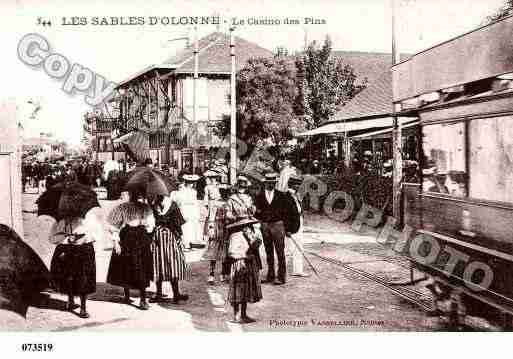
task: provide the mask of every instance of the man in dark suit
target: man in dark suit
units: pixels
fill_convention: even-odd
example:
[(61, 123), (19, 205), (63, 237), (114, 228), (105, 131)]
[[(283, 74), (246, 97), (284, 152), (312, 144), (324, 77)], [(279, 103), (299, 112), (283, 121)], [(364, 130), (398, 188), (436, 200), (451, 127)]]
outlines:
[[(277, 181), (277, 173), (267, 173), (263, 181), (264, 187), (255, 198), (256, 211), (255, 216), (261, 223), (262, 232), (267, 261), (268, 270), (266, 279), (261, 282), (268, 283), (274, 282), (275, 285), (280, 285), (285, 283), (286, 279), (285, 240), (286, 223), (290, 205), (290, 201), (289, 197), (286, 193), (275, 190), (275, 186)], [(275, 276), (274, 257), (275, 250), (278, 261), (278, 277)]]

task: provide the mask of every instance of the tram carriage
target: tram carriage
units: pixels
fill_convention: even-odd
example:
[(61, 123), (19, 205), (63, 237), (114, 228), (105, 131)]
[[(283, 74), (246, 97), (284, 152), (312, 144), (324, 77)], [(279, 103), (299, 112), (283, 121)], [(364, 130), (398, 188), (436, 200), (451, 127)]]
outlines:
[(430, 288), (437, 298), (437, 303), (449, 303), (449, 312), (454, 320), (461, 320), (465, 314), (487, 317), (495, 314), (511, 329), (513, 309), (513, 36), (513, 16), (486, 26), (422, 52), (393, 67), (394, 103), (401, 116), (416, 116), (419, 120), (419, 127), (422, 179), (421, 184), (403, 183), (403, 223), (415, 230), (409, 240), (407, 251), (415, 266), (431, 278)]

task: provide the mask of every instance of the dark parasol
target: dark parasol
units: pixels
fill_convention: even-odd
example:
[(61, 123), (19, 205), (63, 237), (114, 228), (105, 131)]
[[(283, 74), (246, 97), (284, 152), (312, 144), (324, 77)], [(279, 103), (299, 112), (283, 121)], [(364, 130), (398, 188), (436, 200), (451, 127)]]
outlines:
[(96, 207), (100, 207), (96, 193), (90, 187), (74, 182), (64, 182), (51, 187), (40, 196), (37, 201), (39, 216), (46, 215), (53, 217), (58, 221), (66, 217), (72, 218), (79, 217), (84, 218), (88, 211)]
[(0, 224), (0, 309), (10, 310), (24, 316), (31, 301), (35, 296), (45, 289), (49, 288), (50, 273), (41, 259), (30, 246), (23, 241), (16, 232), (6, 225)]
[(178, 188), (176, 181), (163, 172), (147, 167), (137, 168), (128, 174), (125, 190), (129, 192), (140, 194), (146, 198), (153, 198), (159, 195), (169, 195), (170, 193)]

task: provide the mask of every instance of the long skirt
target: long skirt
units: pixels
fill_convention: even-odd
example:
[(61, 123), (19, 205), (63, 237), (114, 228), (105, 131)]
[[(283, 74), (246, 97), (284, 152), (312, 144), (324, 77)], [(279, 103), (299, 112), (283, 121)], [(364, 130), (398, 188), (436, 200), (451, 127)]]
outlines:
[(191, 278), (191, 270), (186, 261), (183, 249), (183, 245), (178, 237), (168, 228), (161, 226), (160, 225), (155, 232), (154, 240), (152, 244), (152, 248), (154, 268), (154, 281), (188, 280)]
[(113, 170), (109, 174), (107, 181), (107, 199), (110, 200), (116, 200), (120, 198), (123, 187), (123, 180), (122, 175), (123, 174), (118, 171)]
[(94, 247), (92, 243), (82, 244), (83, 245), (61, 244), (56, 246), (51, 262), (51, 279), (52, 286), (58, 293), (77, 295), (84, 295), (96, 292), (96, 267)]
[(209, 224), (208, 219), (205, 223), (204, 233), (208, 240), (208, 246), (206, 251), (203, 256), (204, 260), (216, 261), (222, 263), (226, 261), (228, 249), (228, 237), (225, 230), (226, 218), (226, 208), (223, 206), (217, 206), (211, 209), (215, 211), (214, 220), (211, 224), (213, 225), (213, 229), (209, 229)]
[(233, 261), (231, 268), (231, 277), (228, 297), (228, 301), (233, 305), (243, 303), (256, 303), (262, 299), (262, 292), (257, 265), (253, 256), (249, 255), (247, 259), (240, 259)]
[(109, 267), (107, 278), (107, 283), (125, 288), (138, 289), (147, 288), (153, 278), (153, 261), (151, 249), (151, 242), (143, 243), (136, 238), (129, 238), (120, 241), (121, 253), (117, 254), (113, 251)]

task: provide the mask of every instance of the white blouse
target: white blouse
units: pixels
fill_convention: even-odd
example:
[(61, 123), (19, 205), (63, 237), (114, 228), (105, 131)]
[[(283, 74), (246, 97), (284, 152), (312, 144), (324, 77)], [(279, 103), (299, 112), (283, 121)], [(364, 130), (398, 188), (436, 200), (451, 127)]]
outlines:
[(88, 212), (85, 218), (74, 218), (71, 223), (66, 223), (65, 219), (54, 223), (51, 228), (49, 237), (49, 241), (54, 244), (68, 244), (79, 245), (93, 242), (99, 240), (103, 237), (103, 226), (102, 222), (98, 220), (97, 216), (90, 212)]

